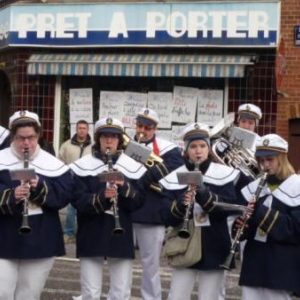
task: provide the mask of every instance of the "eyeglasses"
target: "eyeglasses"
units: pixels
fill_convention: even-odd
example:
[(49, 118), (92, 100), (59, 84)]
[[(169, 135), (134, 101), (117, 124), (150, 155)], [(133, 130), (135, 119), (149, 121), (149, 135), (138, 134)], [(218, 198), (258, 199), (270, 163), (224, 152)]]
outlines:
[(25, 142), (27, 140), (30, 142), (32, 142), (36, 140), (37, 139), (37, 135), (33, 135), (27, 136), (16, 135), (15, 137), (15, 141), (16, 140), (19, 142)]

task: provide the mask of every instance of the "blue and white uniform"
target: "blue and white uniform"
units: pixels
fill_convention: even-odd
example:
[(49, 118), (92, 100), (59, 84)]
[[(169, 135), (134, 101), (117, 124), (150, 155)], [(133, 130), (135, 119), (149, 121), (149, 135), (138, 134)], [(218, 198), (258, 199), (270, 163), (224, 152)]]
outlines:
[[(146, 197), (144, 206), (133, 214), (134, 229), (140, 251), (143, 270), (141, 292), (143, 300), (161, 300), (162, 298), (160, 272), (160, 257), (165, 235), (165, 224), (160, 213), (163, 204), (161, 194), (153, 189), (146, 189)], [(163, 160), (163, 164), (155, 166), (147, 171), (153, 175), (154, 182), (149, 182), (149, 184), (157, 184), (157, 182), (165, 172), (169, 172), (175, 169), (183, 163), (183, 159), (179, 147), (173, 143), (154, 136), (154, 138), (145, 143), (141, 143), (153, 150), (153, 153), (155, 147), (159, 149), (159, 155)]]
[[(270, 299), (290, 299), (290, 292), (300, 297), (300, 179), (299, 175), (294, 174), (282, 182), (278, 182), (277, 187), (270, 189), (270, 182), (272, 185), (272, 175), (269, 176), (268, 183), (261, 192), (255, 212), (248, 223), (249, 227), (246, 233), (247, 241), (244, 252), (244, 258), (241, 271), (240, 281), (243, 291), (243, 299), (249, 299), (254, 296), (251, 292), (260, 292), (260, 298), (256, 297), (256, 299), (261, 299), (261, 291), (268, 293), (277, 292)], [(259, 178), (241, 190), (244, 197), (248, 202), (253, 196), (258, 186)]]
[(99, 175), (100, 174), (108, 171), (108, 164), (101, 159), (89, 154), (71, 164), (70, 167), (75, 174), (75, 187), (72, 204), (77, 210), (77, 220), (78, 224), (77, 239), (77, 255), (80, 259), (81, 267), (81, 286), (83, 299), (100, 299), (102, 284), (102, 267), (104, 259), (108, 261), (111, 277), (110, 289), (107, 299), (120, 299), (129, 300), (130, 296), (132, 269), (132, 261), (134, 257), (134, 250), (131, 214), (143, 205), (145, 197), (143, 190), (139, 188), (137, 181), (142, 177), (146, 170), (144, 166), (122, 153), (122, 155), (113, 155), (113, 168), (121, 172), (124, 176), (125, 183), (122, 187), (118, 187), (118, 197), (117, 201), (120, 224), (124, 231), (123, 235), (113, 235), (112, 232), (115, 226), (115, 220), (111, 208), (112, 204), (110, 199), (105, 198), (104, 193), (107, 186), (107, 182), (100, 182)]
[[(29, 161), (29, 168), (33, 168), (39, 177), (37, 188), (30, 191), (28, 217), (28, 224), (31, 229), (30, 235), (21, 235), (19, 232), (22, 222), (23, 217), (22, 215), (24, 203), (23, 201), (17, 203), (14, 193), (14, 188), (20, 185), (20, 181), (11, 181), (9, 170), (23, 169), (24, 161), (16, 156), (11, 147), (0, 151), (0, 192), (1, 196), (0, 207), (0, 294), (0, 299), (38, 299), (48, 275), (53, 265), (55, 256), (60, 256), (65, 254), (61, 224), (59, 216), (59, 210), (67, 205), (70, 199), (72, 180), (69, 169), (65, 164), (53, 156), (44, 151), (37, 146), (36, 151)], [(16, 281), (20, 283), (16, 286)]]
[[(189, 298), (193, 290), (195, 282), (198, 275), (198, 295), (199, 299), (217, 299), (221, 291), (224, 272), (220, 267), (226, 258), (230, 249), (231, 243), (227, 225), (227, 219), (228, 213), (221, 209), (214, 206), (214, 202), (219, 201), (229, 203), (236, 203), (235, 183), (238, 179), (240, 172), (232, 168), (206, 160), (200, 166), (200, 170), (203, 175), (203, 181), (206, 188), (200, 194), (196, 193), (192, 217), (197, 212), (204, 213), (205, 218), (203, 224), (200, 224), (202, 237), (202, 257), (200, 261), (189, 268), (174, 268), (173, 271), (171, 287), (168, 300), (179, 300)], [(191, 171), (195, 167), (187, 161), (184, 165), (177, 169), (161, 180), (160, 183), (164, 189), (164, 193), (166, 197), (165, 206), (161, 213), (165, 222), (170, 226), (181, 226), (185, 213), (186, 207), (183, 203), (184, 195), (188, 187), (184, 185), (179, 185), (176, 173)], [(169, 201), (174, 199), (174, 202)]]

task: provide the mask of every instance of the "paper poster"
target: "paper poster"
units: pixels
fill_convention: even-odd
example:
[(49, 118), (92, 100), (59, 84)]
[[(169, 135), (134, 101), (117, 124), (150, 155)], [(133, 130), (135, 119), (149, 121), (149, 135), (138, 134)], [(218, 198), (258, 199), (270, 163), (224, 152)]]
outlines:
[(70, 89), (69, 91), (70, 95), (69, 100), (70, 98), (70, 123), (76, 123), (80, 120), (84, 120), (88, 122), (89, 123), (93, 123), (93, 99), (92, 88), (84, 88), (82, 89)]
[(214, 126), (223, 116), (223, 90), (199, 90), (198, 95), (197, 121), (206, 124), (210, 126)]
[(195, 121), (196, 111), (197, 102), (198, 90), (197, 88), (191, 88), (187, 87), (176, 86), (174, 87), (173, 96), (172, 122), (189, 123), (193, 122)]
[(125, 98), (125, 96), (123, 92), (106, 91), (101, 91), (100, 93), (99, 114), (99, 119), (108, 117), (115, 118), (119, 120), (121, 120), (123, 115), (123, 106)]
[(148, 94), (144, 93), (130, 92), (124, 92), (124, 93), (123, 116), (122, 116), (121, 120), (126, 127), (134, 127), (136, 118), (139, 111), (143, 109), (143, 108), (147, 106), (147, 98)]
[(161, 128), (171, 128), (172, 118), (172, 108), (173, 106), (172, 93), (168, 92), (148, 92), (148, 108), (153, 110), (158, 113), (159, 117), (159, 122), (158, 127)]

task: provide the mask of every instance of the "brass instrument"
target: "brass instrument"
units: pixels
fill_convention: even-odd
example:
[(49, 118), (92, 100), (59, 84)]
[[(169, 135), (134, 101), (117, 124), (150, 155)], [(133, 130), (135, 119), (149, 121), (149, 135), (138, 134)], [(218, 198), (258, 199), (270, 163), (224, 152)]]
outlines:
[[(118, 197), (117, 195), (113, 197), (109, 200), (112, 202), (112, 206), (115, 224), (113, 231), (112, 229), (112, 234), (115, 235), (121, 235), (124, 233), (124, 229), (122, 228), (120, 224), (120, 220), (118, 210)], [(109, 172), (114, 172), (113, 167), (112, 155), (110, 150), (108, 148), (106, 152), (107, 158), (108, 168)], [(118, 185), (109, 183), (110, 186), (108, 187), (116, 189), (117, 191), (117, 186)]]
[[(29, 199), (29, 192), (28, 194), (24, 199), (22, 216), (22, 223), (20, 228), (19, 229), (19, 233), (25, 235), (29, 234), (31, 231), (31, 229), (28, 222), (28, 210), (29, 202), (28, 197)], [(24, 169), (28, 169), (29, 167), (29, 152), (28, 148), (25, 148), (23, 152), (24, 152), (24, 166), (23, 164)], [(27, 181), (22, 180), (21, 183), (23, 185), (27, 185), (30, 183)]]
[[(252, 154), (246, 149), (242, 147), (238, 147), (222, 137), (213, 142), (212, 147), (212, 152), (213, 156), (218, 162), (231, 167), (238, 169), (247, 176), (250, 176), (254, 179), (256, 179), (259, 172), (258, 170), (258, 166), (257, 162)], [(218, 147), (226, 148), (222, 156), (218, 153)]]
[[(191, 210), (195, 201), (195, 196), (196, 192), (195, 191), (192, 187), (193, 186), (189, 185), (187, 192), (192, 192), (192, 201), (187, 205), (185, 213), (184, 218), (183, 224), (181, 228), (178, 232), (178, 236), (181, 238), (186, 239), (190, 237), (190, 233), (188, 227), (189, 219), (190, 213), (191, 215)], [(199, 171), (201, 161), (200, 159), (195, 162), (194, 171)]]
[[(242, 218), (243, 218), (243, 222), (241, 226), (237, 231), (234, 239), (231, 246), (230, 251), (224, 262), (220, 267), (226, 270), (230, 270), (230, 267), (236, 251), (236, 249), (240, 242), (240, 240), (244, 232), (244, 230), (248, 222), (251, 217), (249, 215), (247, 211), (245, 211)], [(259, 182), (256, 190), (253, 196), (254, 201), (257, 202), (259, 198), (259, 196), (267, 180), (268, 176), (268, 172), (264, 172)]]

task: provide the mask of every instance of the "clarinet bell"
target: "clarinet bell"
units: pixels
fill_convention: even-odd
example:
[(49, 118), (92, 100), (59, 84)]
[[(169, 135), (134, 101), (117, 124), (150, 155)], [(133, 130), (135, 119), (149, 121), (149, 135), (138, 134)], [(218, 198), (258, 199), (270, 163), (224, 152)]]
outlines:
[(228, 271), (231, 271), (231, 268), (230, 267), (232, 263), (235, 253), (235, 251), (234, 250), (230, 250), (230, 252), (226, 258), (223, 264), (220, 265), (221, 268)]
[(181, 238), (186, 239), (190, 237), (190, 233), (187, 229), (183, 228), (181, 228), (178, 232), (178, 236)]
[(116, 236), (121, 235), (124, 233), (124, 229), (120, 227), (118, 228), (114, 228), (112, 232), (113, 235), (118, 235)]
[(119, 215), (117, 214), (114, 215), (115, 222), (115, 226), (113, 230), (112, 229), (112, 234), (118, 236), (123, 234), (124, 233), (124, 229), (121, 226), (119, 220)]
[(19, 233), (23, 235), (28, 235), (31, 231), (31, 229), (28, 224), (28, 219), (27, 217), (23, 217), (22, 224), (22, 225), (19, 229)]

